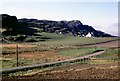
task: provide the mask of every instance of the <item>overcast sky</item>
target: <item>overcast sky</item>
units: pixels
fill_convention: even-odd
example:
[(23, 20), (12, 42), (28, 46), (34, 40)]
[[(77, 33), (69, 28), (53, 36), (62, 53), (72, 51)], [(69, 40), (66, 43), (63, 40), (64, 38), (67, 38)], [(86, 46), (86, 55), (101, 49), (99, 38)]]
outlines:
[(42, 20), (40, 19), (53, 20), (59, 21), (62, 20), (79, 20), (84, 24), (86, 24), (94, 27), (95, 29), (100, 30), (113, 35), (117, 35), (118, 33), (118, 4), (117, 0), (109, 0), (109, 2), (106, 1), (106, 2), (98, 0), (98, 2), (94, 0), (88, 2), (88, 0), (81, 1), (76, 0), (73, 2), (70, 0), (65, 0), (60, 2), (57, 0), (52, 0), (52, 2), (45, 0), (42, 3), (42, 0), (40, 1), (32, 1), (30, 0), (28, 3), (28, 0), (26, 1), (20, 0), (22, 1), (17, 0), (19, 1), (11, 0), (13, 1), (3, 0), (5, 1), (2, 1), (0, 8), (1, 7), (0, 11), (2, 14), (6, 14), (13, 15), (17, 16), (17, 18), (36, 18)]

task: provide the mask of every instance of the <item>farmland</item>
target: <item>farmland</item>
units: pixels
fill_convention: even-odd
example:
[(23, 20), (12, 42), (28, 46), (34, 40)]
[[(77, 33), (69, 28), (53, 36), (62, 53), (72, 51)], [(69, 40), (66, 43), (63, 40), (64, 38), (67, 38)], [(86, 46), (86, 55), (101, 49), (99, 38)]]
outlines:
[[(41, 42), (25, 43), (18, 43), (18, 47), (19, 59), (20, 66), (33, 64), (38, 63), (52, 62), (53, 61), (63, 60), (76, 57), (83, 55), (88, 54), (96, 50), (94, 49), (96, 48), (92, 47), (88, 48), (88, 47), (83, 48), (75, 46), (75, 45), (86, 44), (95, 43), (95, 41), (92, 40), (96, 40), (96, 42), (96, 43), (112, 40), (116, 39), (114, 38), (89, 38), (79, 37), (75, 37), (60, 35), (53, 33), (43, 33), (45, 32), (41, 33), (41, 35), (45, 38), (51, 38)], [(15, 67), (16, 65), (16, 44), (2, 44), (2, 56), (3, 68)], [(101, 47), (97, 48), (98, 49), (106, 49)], [(38, 40), (38, 36), (36, 36), (37, 41)], [(35, 39), (35, 36), (34, 37)]]
[[(35, 77), (33, 78), (39, 78), (36, 76), (41, 76), (41, 79), (52, 79), (53, 77), (50, 76), (56, 76), (56, 77), (53, 78), (57, 79), (63, 78), (63, 76), (61, 75), (65, 74), (64, 78), (70, 78), (74, 79), (76, 77), (77, 79), (82, 78), (80, 79), (85, 78), (81, 74), (81, 72), (85, 73), (87, 74), (83, 74), (87, 76), (89, 79), (91, 74), (89, 74), (92, 71), (96, 72), (98, 69), (98, 72), (102, 70), (107, 73), (108, 72), (111, 70), (114, 73), (109, 76), (113, 76), (115, 72), (117, 75), (117, 68), (116, 70), (117, 63), (119, 59), (118, 56), (118, 49), (116, 48), (114, 49), (110, 48), (114, 45), (118, 45), (118, 42), (116, 41), (110, 42), (109, 44), (105, 43), (101, 43), (99, 42), (112, 41), (110, 40), (115, 40), (118, 38), (107, 37), (109, 38), (102, 38), (98, 37), (98, 38), (93, 37), (95, 38), (76, 37), (67, 35), (67, 36), (57, 34), (53, 33), (44, 33), (46, 32), (40, 33), (42, 35), (40, 36), (32, 36), (29, 38), (33, 38), (37, 40), (41, 40), (41, 37), (45, 40), (43, 41), (27, 43), (21, 43), (4, 44), (0, 45), (2, 46), (2, 59), (1, 57), (2, 64), (2, 68), (7, 68), (16, 67), (16, 45), (18, 44), (19, 64), (19, 66), (23, 66), (35, 64), (40, 64), (50, 62), (60, 61), (69, 59), (90, 54), (96, 50), (105, 50), (105, 53), (101, 55), (91, 58), (92, 59), (87, 62), (83, 63), (83, 65), (79, 62), (77, 62), (71, 65), (65, 65), (55, 68), (46, 68), (48, 71), (45, 71), (45, 69), (42, 69), (42, 71), (38, 68), (39, 69), (34, 69), (30, 71), (29, 70), (25, 72), (21, 72), (10, 74), (9, 76), (10, 78), (10, 75), (15, 76), (21, 75), (21, 79), (23, 77), (24, 79), (24, 75), (27, 75), (28, 78), (31, 78), (30, 74), (33, 74), (31, 75)], [(73, 77), (69, 76), (66, 75), (68, 74), (75, 74), (74, 76)], [(84, 44), (92, 44), (94, 45), (80, 46)], [(95, 76), (100, 76), (101, 78), (105, 78), (101, 75), (99, 74)], [(111, 68), (107, 68), (110, 67), (112, 66), (116, 68)], [(82, 69), (85, 68), (87, 69), (81, 71), (81, 69)], [(106, 73), (107, 78), (110, 78)], [(78, 75), (80, 75), (82, 76), (80, 77), (76, 76)], [(96, 66), (100, 67), (101, 68), (96, 68)], [(55, 74), (58, 73), (59, 75), (57, 76)], [(102, 65), (104, 67), (101, 69)], [(49, 76), (46, 75), (47, 72)], [(79, 74), (77, 74), (74, 73), (76, 72)], [(117, 47), (119, 46), (115, 46), (113, 47)], [(100, 44), (96, 44), (98, 43), (100, 43)], [(80, 67), (82, 67), (81, 68), (77, 68)], [(91, 69), (89, 68), (90, 66), (91, 68)], [(88, 72), (86, 71), (89, 71), (89, 73)], [(113, 77), (116, 78), (118, 77)], [(94, 76), (93, 78), (95, 78)], [(113, 43), (115, 44), (112, 44)], [(48, 70), (49, 69), (51, 70)], [(55, 70), (55, 73), (54, 72)]]

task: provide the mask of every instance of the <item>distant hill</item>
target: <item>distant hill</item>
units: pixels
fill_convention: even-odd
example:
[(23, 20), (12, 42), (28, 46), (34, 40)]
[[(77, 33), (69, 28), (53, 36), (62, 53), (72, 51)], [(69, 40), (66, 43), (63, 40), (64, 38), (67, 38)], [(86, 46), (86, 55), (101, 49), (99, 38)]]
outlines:
[[(101, 31), (95, 30), (92, 26), (86, 25), (85, 25), (78, 20), (64, 21), (58, 21), (46, 20), (30, 19), (25, 18), (21, 19), (17, 19), (17, 17), (4, 14), (2, 14), (2, 21), (7, 21), (3, 23), (3, 26), (9, 26), (7, 27), (3, 27), (6, 28), (10, 27), (9, 29), (10, 32), (10, 28), (14, 28), (12, 30), (12, 32), (11, 32), (8, 34), (12, 33), (13, 31), (14, 30), (18, 32), (14, 32), (14, 33), (18, 34), (16, 33), (21, 34), (27, 34), (32, 35), (36, 32), (45, 32), (54, 33), (68, 35), (66, 34), (71, 34), (75, 36), (78, 36), (83, 37), (89, 34), (91, 34), (91, 36), (96, 37), (112, 37), (112, 35), (106, 33)], [(39, 31), (37, 31), (33, 29), (31, 29), (31, 27), (39, 29)], [(6, 35), (5, 31), (3, 34), (4, 35)], [(14, 27), (11, 27), (13, 25)], [(10, 21), (12, 20), (13, 22)]]
[(90, 36), (97, 37), (112, 37), (112, 35), (106, 33), (101, 31), (96, 30), (91, 26), (87, 25), (83, 25), (79, 20), (65, 21), (58, 21), (44, 20), (33, 19), (29, 19), (23, 18), (25, 19), (18, 19), (18, 23), (19, 22), (27, 26), (32, 27), (36, 27), (41, 29), (41, 31), (46, 32), (54, 33), (53, 32), (60, 34), (71, 34), (75, 36), (85, 36), (89, 33), (92, 35)]

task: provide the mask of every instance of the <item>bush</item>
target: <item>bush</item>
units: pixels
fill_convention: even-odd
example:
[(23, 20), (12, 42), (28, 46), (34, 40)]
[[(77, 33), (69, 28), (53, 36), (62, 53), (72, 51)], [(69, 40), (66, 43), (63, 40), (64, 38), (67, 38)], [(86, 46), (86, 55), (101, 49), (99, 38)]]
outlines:
[(14, 40), (14, 41), (18, 41), (23, 42), (26, 38), (28, 36), (24, 35), (17, 35), (17, 36)]
[(15, 37), (11, 36), (9, 36), (8, 35), (7, 40), (12, 41), (14, 41)]

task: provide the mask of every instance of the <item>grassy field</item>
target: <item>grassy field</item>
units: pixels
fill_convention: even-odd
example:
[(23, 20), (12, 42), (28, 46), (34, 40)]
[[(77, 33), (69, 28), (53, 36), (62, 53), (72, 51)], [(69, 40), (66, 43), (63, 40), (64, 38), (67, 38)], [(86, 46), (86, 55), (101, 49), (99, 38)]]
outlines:
[(10, 76), (8, 77), (14, 76), (18, 76), (31, 75), (44, 71), (49, 70), (56, 68), (61, 68), (65, 66), (68, 67), (71, 65), (80, 64), (81, 66), (81, 63), (85, 64), (83, 63), (91, 65), (98, 64), (96, 65), (101, 64), (99, 65), (103, 64), (107, 64), (114, 63), (118, 61), (118, 55), (117, 57), (118, 51), (118, 49), (112, 49), (107, 51), (103, 54), (98, 56), (92, 57), (95, 58), (88, 61), (82, 62), (78, 62), (72, 63), (69, 65), (64, 65), (55, 67), (51, 67), (39, 69), (39, 68), (34, 69), (25, 71), (19, 71), (14, 73), (4, 74), (4, 76)]
[(51, 38), (45, 41), (41, 42), (38, 43), (49, 44), (56, 44), (69, 45), (79, 45), (84, 44), (97, 43), (107, 41), (116, 39), (117, 38), (109, 37), (101, 37), (103, 38), (99, 37), (94, 38), (96, 37), (89, 37), (91, 38), (87, 37), (89, 38), (83, 37), (78, 37), (72, 36), (66, 35), (68, 36), (62, 35), (61, 35), (54, 33), (48, 33), (42, 32), (44, 33), (40, 33), (40, 35), (44, 36), (42, 37)]
[(118, 51), (120, 50), (117, 49), (108, 49), (110, 50), (106, 50), (103, 54), (96, 56), (92, 58), (91, 59), (88, 63), (89, 64), (107, 64), (120, 62), (118, 61), (120, 60), (118, 55), (119, 55)]
[(100, 59), (101, 57), (101, 59), (114, 60), (118, 60), (119, 58), (118, 59), (119, 50), (117, 49), (111, 49), (107, 51), (103, 54), (95, 57)]
[[(25, 52), (25, 53), (23, 52), (19, 53), (19, 66), (31, 65), (32, 64), (37, 64), (49, 62), (55, 61), (69, 59), (67, 58), (72, 58), (80, 56), (84, 56), (84, 55), (92, 53), (92, 52), (96, 50), (93, 48), (83, 48), (79, 49), (73, 48), (71, 49), (59, 49), (55, 51), (56, 50), (48, 51), (42, 51), (44, 52), (35, 51), (31, 53), (32, 52)], [(5, 68), (15, 67), (16, 65), (16, 54), (5, 54), (7, 55), (3, 55), (2, 58), (2, 67)]]
[[(82, 56), (89, 54), (95, 51), (95, 48), (91, 47), (92, 48), (85, 48), (71, 49), (66, 49), (60, 50), (59, 49), (58, 54), (62, 55), (75, 57)], [(106, 48), (97, 48), (97, 50), (104, 50)]]
[[(38, 36), (32, 36), (28, 38), (39, 40), (44, 39), (45, 41), (34, 42), (28, 43), (19, 43), (19, 45), (25, 46), (27, 47), (23, 47), (19, 47), (18, 51), (19, 55), (19, 65), (21, 66), (34, 64), (39, 63), (43, 63), (50, 62), (54, 61), (63, 60), (76, 57), (81, 56), (92, 53), (95, 49), (94, 47), (92, 48), (83, 48), (76, 46), (78, 47), (74, 46), (77, 45), (85, 44), (96, 43), (103, 42), (116, 39), (118, 38), (107, 37), (109, 38), (99, 38), (101, 37), (96, 38), (90, 37), (92, 38), (81, 37), (77, 37), (66, 35), (68, 36), (62, 35), (61, 35), (54, 33), (48, 33), (42, 32), (44, 33), (38, 33)], [(2, 68), (6, 68), (15, 67), (16, 65), (16, 47), (9, 47), (5, 46), (7, 47), (2, 47), (2, 59), (1, 57), (2, 64)], [(26, 46), (28, 45), (34, 45), (34, 47), (28, 47)], [(97, 48), (98, 50), (101, 49), (105, 49), (103, 48)]]
[[(111, 38), (113, 37), (105, 38), (99, 38), (101, 37), (93, 38), (80, 37), (66, 36), (53, 33), (46, 33), (42, 32), (44, 33), (39, 33), (39, 35), (37, 36), (32, 36), (28, 38), (34, 39), (38, 41), (40, 42), (23, 43), (19, 43), (19, 47), (18, 51), (19, 57), (19, 66), (23, 66), (35, 64), (48, 63), (46, 62), (60, 61), (73, 58), (80, 56), (83, 56), (91, 53), (95, 51), (95, 47), (81, 47), (78, 45), (87, 44), (103, 42), (111, 40), (114, 40), (118, 38)], [(93, 57), (90, 59), (86, 61), (80, 61), (72, 63), (68, 65), (67, 63), (61, 66), (55, 66), (44, 68), (36, 68), (31, 70), (23, 71), (19, 71), (14, 73), (10, 73), (2, 74), (2, 76), (10, 77), (15, 76), (22, 76), (31, 75), (48, 70), (52, 70), (59, 68), (63, 68), (64, 66), (68, 67), (73, 65), (73, 67), (76, 68), (80, 65), (82, 66), (82, 64), (86, 64), (87, 69), (89, 67), (88, 65), (94, 66), (92, 65), (97, 64), (97, 65), (115, 63), (119, 60), (118, 55), (118, 49), (112, 49), (100, 47), (97, 47), (97, 50), (105, 50), (105, 53), (98, 56)], [(3, 69), (6, 68), (16, 67), (16, 42), (15, 44), (8, 46), (7, 45), (2, 47), (2, 52), (1, 56), (0, 61), (2, 61), (2, 66), (0, 69), (3, 68)], [(77, 63), (79, 65), (75, 67), (74, 67)], [(43, 41), (39, 41), (40, 40), (45, 40)], [(87, 70), (86, 72), (88, 72)], [(28, 46), (29, 45), (31, 46)]]

